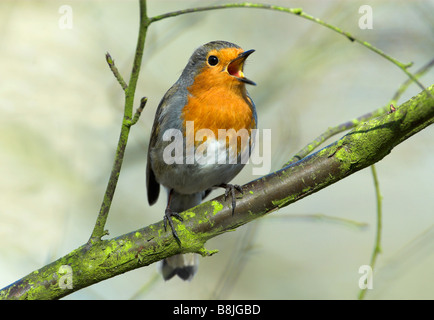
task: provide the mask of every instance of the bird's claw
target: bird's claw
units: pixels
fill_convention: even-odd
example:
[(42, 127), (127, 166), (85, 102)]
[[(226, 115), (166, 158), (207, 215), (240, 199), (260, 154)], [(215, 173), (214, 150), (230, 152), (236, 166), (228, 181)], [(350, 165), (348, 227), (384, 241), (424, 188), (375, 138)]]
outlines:
[(167, 231), (167, 222), (169, 222), (169, 224), (172, 230), (172, 233), (174, 237), (178, 243), (181, 243), (173, 224), (172, 217), (174, 217), (178, 219), (179, 221), (183, 221), (182, 217), (179, 214), (179, 213), (173, 211), (169, 208), (168, 207), (165, 211), (164, 220), (163, 218), (165, 231)]
[(236, 205), (236, 201), (235, 190), (239, 191), (242, 195), (243, 193), (243, 191), (241, 186), (239, 185), (225, 184), (221, 184), (220, 187), (225, 188), (225, 201), (229, 195), (230, 194), (231, 194), (232, 200), (232, 216), (234, 213)]

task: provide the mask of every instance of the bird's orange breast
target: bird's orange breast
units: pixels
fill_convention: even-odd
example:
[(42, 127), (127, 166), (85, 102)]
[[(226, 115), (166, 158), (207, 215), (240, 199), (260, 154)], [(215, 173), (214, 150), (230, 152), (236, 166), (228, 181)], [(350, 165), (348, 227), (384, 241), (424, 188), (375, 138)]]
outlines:
[(216, 74), (213, 70), (205, 70), (196, 76), (194, 83), (188, 89), (189, 93), (187, 103), (182, 112), (184, 128), (187, 121), (194, 121), (194, 133), (201, 129), (207, 129), (212, 130), (217, 138), (219, 129), (233, 129), (237, 131), (244, 129), (250, 130), (256, 127), (252, 109), (252, 103), (246, 92), (244, 85), (234, 78), (225, 73)]

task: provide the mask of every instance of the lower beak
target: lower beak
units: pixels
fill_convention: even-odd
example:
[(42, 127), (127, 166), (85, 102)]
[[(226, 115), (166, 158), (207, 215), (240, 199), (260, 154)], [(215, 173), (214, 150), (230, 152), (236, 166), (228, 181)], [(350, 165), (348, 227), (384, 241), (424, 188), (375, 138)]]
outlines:
[(228, 64), (227, 71), (230, 75), (238, 79), (238, 80), (247, 84), (256, 85), (256, 83), (251, 80), (244, 77), (243, 70), (244, 63), (248, 56), (254, 52), (256, 50), (249, 50), (243, 52), (238, 55), (238, 57), (233, 60)]

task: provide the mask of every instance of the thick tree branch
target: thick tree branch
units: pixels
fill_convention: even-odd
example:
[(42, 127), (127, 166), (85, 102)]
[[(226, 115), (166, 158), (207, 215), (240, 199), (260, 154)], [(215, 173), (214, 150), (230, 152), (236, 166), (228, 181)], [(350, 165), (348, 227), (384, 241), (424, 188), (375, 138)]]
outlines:
[[(182, 243), (181, 247), (169, 232), (164, 231), (163, 221), (113, 239), (99, 241), (93, 244), (86, 244), (54, 262), (35, 271), (0, 291), (0, 299), (53, 299), (62, 297), (87, 286), (123, 273), (155, 262), (178, 253), (195, 252), (204, 255), (211, 255), (216, 251), (207, 251), (204, 246), (207, 240), (226, 232), (288, 205), (320, 190), (384, 158), (396, 146), (434, 122), (434, 100), (431, 96), (434, 92), (434, 85), (427, 89), (430, 93), (424, 91), (398, 107), (395, 112), (389, 113), (363, 123), (337, 141), (309, 156), (280, 170), (253, 181), (243, 186), (244, 194), (242, 198), (237, 200), (237, 206), (234, 216), (229, 206), (230, 198), (226, 202), (223, 195), (182, 213), (183, 223), (175, 222), (175, 226)], [(72, 290), (59, 285), (62, 275), (63, 265), (68, 265), (72, 271)]]

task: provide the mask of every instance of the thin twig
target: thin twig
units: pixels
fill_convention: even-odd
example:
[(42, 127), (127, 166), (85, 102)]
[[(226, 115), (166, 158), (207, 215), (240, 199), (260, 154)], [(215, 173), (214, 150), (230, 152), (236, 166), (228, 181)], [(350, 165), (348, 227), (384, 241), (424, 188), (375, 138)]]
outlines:
[(140, 0), (140, 25), (135, 56), (129, 83), (125, 91), (124, 121), (123, 121), (115, 157), (110, 177), (99, 213), (93, 231), (87, 244), (92, 244), (96, 242), (101, 241), (101, 237), (108, 233), (104, 229), (115, 191), (122, 165), (125, 151), (128, 140), (129, 133), (132, 121), (132, 113), (134, 101), (134, 95), (140, 70), (147, 30), (149, 24), (146, 9), (146, 0)]
[[(376, 238), (371, 258), (370, 266), (373, 271), (374, 269), (378, 255), (381, 251), (381, 241), (382, 219), (382, 197), (380, 191), (379, 183), (375, 165), (371, 165), (371, 170), (374, 182), (377, 206), (377, 217)], [(367, 289), (361, 289), (359, 293), (359, 299), (362, 300), (366, 293)]]
[(140, 117), (141, 113), (143, 110), (147, 102), (147, 97), (143, 97), (141, 100), (140, 106), (139, 107), (136, 111), (133, 118), (130, 123), (130, 126), (135, 125), (138, 121)]
[(119, 72), (117, 68), (114, 63), (114, 61), (109, 53), (107, 51), (106, 56), (106, 60), (111, 70), (115, 77), (118, 81), (124, 91), (126, 91), (128, 87), (123, 78)]
[[(353, 128), (365, 121), (372, 119), (390, 111), (390, 104), (396, 105), (399, 99), (408, 87), (412, 82), (412, 80), (408, 79), (402, 84), (392, 98), (385, 106), (354, 119), (343, 123), (333, 127), (330, 127), (323, 133), (299, 151), (287, 162), (282, 166), (284, 167), (288, 166), (296, 162), (305, 157), (309, 154), (324, 142), (331, 137), (337, 134)], [(430, 68), (434, 66), (434, 59), (425, 65), (418, 70), (414, 75), (418, 78), (427, 72)]]
[[(412, 82), (413, 82), (412, 79), (407, 79), (400, 87), (392, 98), (390, 102), (390, 104), (397, 104), (397, 102), (402, 95), (407, 89)], [(423, 66), (415, 73), (415, 78), (419, 78), (434, 66), (434, 59), (433, 59)]]
[[(267, 9), (282, 12), (293, 14), (314, 22), (330, 29), (344, 36), (353, 42), (357, 42), (372, 51), (378, 54), (391, 62), (397, 66), (413, 81), (423, 90), (426, 90), (425, 86), (421, 83), (418, 80), (414, 75), (407, 70), (414, 63), (403, 63), (388, 55), (378, 48), (367, 42), (359, 39), (348, 32), (344, 31), (337, 27), (325, 22), (306, 13), (300, 8), (290, 8), (273, 5), (245, 2), (243, 3), (233, 3), (218, 5), (193, 8), (175, 11), (152, 17), (149, 19), (149, 23), (151, 23), (168, 18), (175, 17), (180, 15), (204, 11), (233, 8), (248, 8)], [(430, 95), (429, 91), (425, 92)]]

